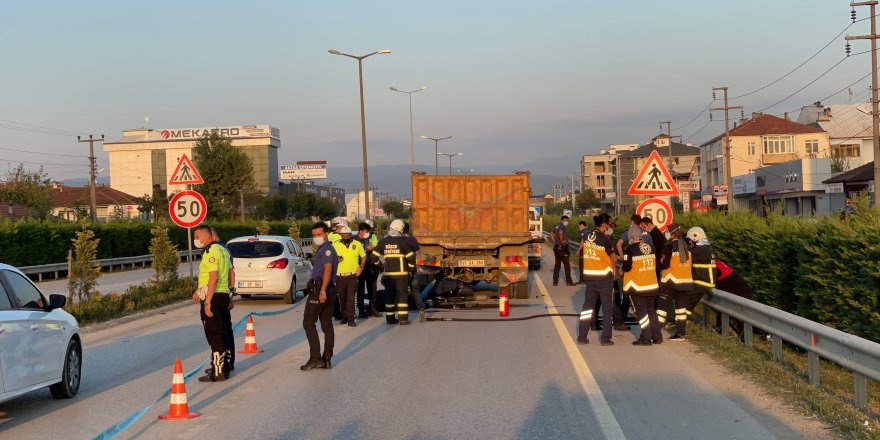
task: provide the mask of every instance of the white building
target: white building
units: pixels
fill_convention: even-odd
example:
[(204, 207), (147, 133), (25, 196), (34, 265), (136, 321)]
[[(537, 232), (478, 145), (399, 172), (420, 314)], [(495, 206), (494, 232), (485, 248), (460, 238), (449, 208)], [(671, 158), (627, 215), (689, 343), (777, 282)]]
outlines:
[[(358, 219), (366, 219), (366, 208), (365, 203), (367, 199), (367, 196), (364, 191), (360, 191), (356, 194), (346, 194), (346, 217), (351, 221)], [(369, 191), (370, 210), (372, 211), (372, 218), (385, 216), (383, 210), (376, 200), (374, 191)]]
[(241, 149), (253, 160), (254, 178), (258, 191), (265, 194), (278, 192), (279, 177), (278, 150), (281, 146), (280, 132), (277, 128), (267, 125), (247, 125), (240, 126), (174, 129), (150, 129), (144, 128), (123, 130), (123, 140), (114, 142), (105, 142), (102, 149), (109, 153), (110, 186), (114, 189), (136, 196), (152, 195), (154, 185), (158, 185), (169, 194), (186, 189), (183, 185), (167, 185), (183, 153), (192, 159), (192, 149), (200, 137), (215, 129), (232, 140), (232, 145)]
[(837, 166), (847, 169), (853, 169), (870, 162), (874, 161), (872, 122), (871, 110), (870, 105), (865, 103), (851, 104), (824, 105), (818, 102), (810, 106), (803, 107), (798, 117), (798, 122), (819, 128), (827, 132), (829, 137), (830, 154), (815, 154), (820, 157), (824, 156), (831, 157), (843, 162)]
[(639, 147), (639, 144), (612, 144), (606, 149), (600, 150), (599, 154), (588, 155), (584, 155), (582, 159), (582, 189), (591, 188), (595, 191), (596, 196), (605, 203), (613, 204), (616, 199), (614, 165), (617, 158), (620, 154), (631, 151)]

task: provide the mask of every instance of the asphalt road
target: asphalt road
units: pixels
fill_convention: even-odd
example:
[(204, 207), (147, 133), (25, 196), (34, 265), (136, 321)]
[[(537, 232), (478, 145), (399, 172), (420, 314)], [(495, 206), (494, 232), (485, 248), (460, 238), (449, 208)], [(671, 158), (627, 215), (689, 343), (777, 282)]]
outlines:
[[(505, 322), (414, 322), (409, 327), (387, 326), (382, 318), (365, 319), (358, 327), (336, 326), (337, 339), (333, 370), (299, 371), (308, 356), (308, 346), (301, 326), (303, 302), (284, 315), (255, 318), (258, 345), (265, 353), (239, 356), (232, 380), (207, 385), (192, 379), (187, 385), (190, 408), (203, 416), (187, 421), (160, 421), (157, 416), (168, 411), (168, 398), (161, 401), (118, 438), (175, 439), (367, 438), (444, 439), (503, 438), (544, 439), (577, 438), (682, 439), (693, 438), (746, 439), (805, 438), (795, 423), (770, 416), (741, 396), (746, 390), (720, 388), (714, 378), (724, 374), (721, 368), (704, 367), (683, 343), (634, 348), (632, 333), (614, 331), (615, 346), (602, 347), (595, 343), (583, 346), (574, 344), (576, 317), (548, 318)], [(209, 354), (194, 304), (86, 334), (82, 391), (73, 400), (55, 401), (43, 390), (0, 405), (0, 437), (17, 439), (90, 438), (108, 426), (155, 401), (170, 386), (174, 359), (179, 356), (186, 372), (198, 365)], [(532, 298), (512, 301), (511, 318), (554, 311), (576, 314), (583, 299), (583, 287), (550, 287), (549, 264), (531, 277)], [(279, 299), (238, 300), (233, 316), (236, 321), (248, 311), (271, 311), (285, 308)], [(497, 308), (433, 311), (434, 316), (497, 318)]]

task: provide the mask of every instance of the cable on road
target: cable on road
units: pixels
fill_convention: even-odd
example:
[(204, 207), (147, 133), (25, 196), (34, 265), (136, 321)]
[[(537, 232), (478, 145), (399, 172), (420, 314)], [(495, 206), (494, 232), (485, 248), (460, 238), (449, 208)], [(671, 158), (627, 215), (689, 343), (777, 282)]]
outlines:
[(544, 314), (539, 314), (522, 317), (517, 317), (513, 318), (509, 317), (503, 318), (464, 318), (442, 317), (427, 317), (426, 321), (452, 321), (475, 322), (492, 322), (515, 321), (522, 321), (542, 317), (564, 316), (565, 317), (579, 317), (581, 314), (569, 313), (548, 313)]

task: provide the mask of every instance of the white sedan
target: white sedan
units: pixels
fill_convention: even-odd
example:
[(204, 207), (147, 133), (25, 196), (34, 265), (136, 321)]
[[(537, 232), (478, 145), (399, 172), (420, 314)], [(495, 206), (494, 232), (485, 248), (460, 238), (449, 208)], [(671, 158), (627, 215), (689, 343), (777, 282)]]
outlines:
[(54, 398), (70, 398), (77, 394), (80, 384), (82, 357), (82, 349), (78, 323), (74, 317), (62, 309), (66, 302), (66, 296), (53, 294), (47, 300), (41, 292), (24, 274), (14, 267), (0, 263), (0, 402), (6, 401), (26, 393), (48, 386)]
[(296, 292), (305, 290), (311, 274), (312, 264), (308, 259), (310, 255), (306, 254), (296, 241), (289, 237), (281, 236), (255, 235), (235, 238), (228, 241), (226, 245), (233, 259), (236, 292), (245, 298), (260, 294), (283, 295), (286, 303), (293, 303), (296, 299)]

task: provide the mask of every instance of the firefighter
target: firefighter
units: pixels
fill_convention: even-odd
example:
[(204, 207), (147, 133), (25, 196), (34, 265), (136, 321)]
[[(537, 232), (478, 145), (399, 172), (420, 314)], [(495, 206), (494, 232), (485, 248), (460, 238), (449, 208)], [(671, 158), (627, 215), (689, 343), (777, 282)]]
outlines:
[(629, 230), (629, 244), (624, 251), (622, 269), (624, 273), (623, 278), (623, 292), (629, 294), (635, 306), (641, 332), (640, 337), (631, 344), (640, 346), (651, 346), (654, 341), (662, 342), (661, 328), (654, 306), (654, 300), (658, 293), (659, 288), (656, 273), (656, 259), (652, 245), (644, 241), (642, 231), (636, 225)]
[(200, 315), (203, 325), (205, 334), (212, 353), (211, 364), (205, 376), (200, 377), (198, 381), (207, 382), (222, 381), (228, 378), (228, 374), (226, 358), (226, 341), (224, 335), (224, 327), (223, 314), (228, 311), (230, 299), (228, 277), (230, 273), (231, 263), (229, 255), (221, 246), (213, 246), (214, 240), (209, 226), (203, 224), (196, 227), (194, 232), (195, 236), (194, 243), (197, 248), (205, 249), (199, 266), (198, 289), (193, 295), (193, 299), (200, 302), (201, 306)]
[(560, 276), (560, 266), (564, 266), (564, 273), (567, 286), (576, 286), (572, 280), (569, 256), (570, 254), (567, 237), (567, 229), (569, 218), (567, 215), (563, 215), (559, 224), (554, 229), (552, 234), (554, 247), (553, 248), (555, 257), (553, 275), (553, 286), (557, 286)]
[(716, 273), (715, 258), (713, 250), (704, 230), (699, 227), (692, 227), (687, 232), (686, 237), (689, 245), (692, 264), (693, 291), (684, 298), (685, 315), (683, 319), (676, 318), (677, 323), (681, 323), (680, 327), (670, 340), (675, 341), (686, 341), (686, 321), (692, 314), (694, 309), (704, 295), (710, 292), (715, 287)]
[(359, 278), (363, 271), (366, 260), (366, 255), (362, 244), (352, 238), (352, 231), (347, 225), (339, 228), (340, 239), (332, 244), (338, 256), (338, 263), (336, 277), (336, 287), (341, 315), (341, 323), (346, 324), (351, 327), (356, 327), (355, 316), (355, 301)]
[(397, 218), (390, 223), (387, 236), (380, 240), (372, 252), (373, 263), (377, 264), (384, 259), (383, 281), (386, 287), (385, 294), (385, 303), (386, 324), (394, 324), (409, 325), (408, 289), (410, 272), (415, 265), (415, 255), (408, 240), (402, 235), (404, 230), (404, 222)]
[(661, 277), (660, 292), (657, 313), (661, 327), (666, 323), (669, 306), (675, 302), (675, 312), (676, 334), (684, 334), (684, 328), (687, 320), (687, 316), (685, 304), (693, 294), (692, 261), (690, 257), (689, 248), (684, 236), (684, 230), (680, 225), (673, 223), (668, 226), (666, 234), (667, 241), (664, 247), (661, 262)]
[(613, 303), (612, 299), (614, 278), (614, 270), (616, 263), (616, 255), (612, 241), (606, 233), (610, 219), (605, 213), (593, 217), (595, 228), (589, 230), (582, 241), (580, 252), (583, 256), (582, 261), (583, 269), (580, 277), (586, 283), (585, 299), (580, 316), (578, 328), (578, 344), (589, 344), (588, 333), (592, 324), (598, 320), (598, 312), (597, 299), (601, 304), (604, 321), (600, 342), (602, 346), (613, 345), (611, 318)]

